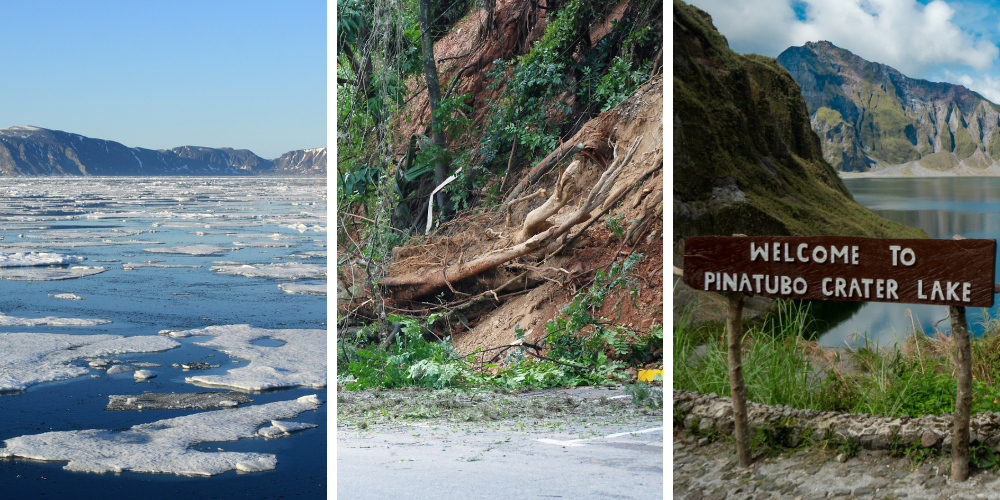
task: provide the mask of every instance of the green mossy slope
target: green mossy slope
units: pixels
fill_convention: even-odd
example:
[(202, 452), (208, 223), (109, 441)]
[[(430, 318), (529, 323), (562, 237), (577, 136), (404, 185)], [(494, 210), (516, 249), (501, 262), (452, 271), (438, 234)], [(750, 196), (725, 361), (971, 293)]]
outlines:
[(833, 168), (823, 158), (819, 139), (810, 126), (809, 115), (798, 85), (774, 59), (756, 55), (739, 55), (729, 49), (726, 39), (715, 28), (708, 14), (681, 1), (675, 0), (673, 14), (674, 58), (674, 243), (688, 236), (709, 234), (846, 235), (877, 237), (926, 237), (926, 233), (880, 218), (854, 201)]

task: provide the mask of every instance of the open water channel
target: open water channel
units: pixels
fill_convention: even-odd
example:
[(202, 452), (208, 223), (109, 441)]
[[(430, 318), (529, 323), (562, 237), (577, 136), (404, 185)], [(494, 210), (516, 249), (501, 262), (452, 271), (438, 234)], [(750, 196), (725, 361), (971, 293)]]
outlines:
[[(856, 201), (887, 219), (924, 230), (932, 239), (949, 239), (956, 234), (971, 238), (1000, 239), (1000, 178), (944, 177), (940, 178), (865, 178), (843, 179)], [(933, 323), (947, 316), (947, 306), (879, 303), (819, 303), (814, 304), (819, 316), (830, 328), (818, 338), (822, 346), (843, 346), (846, 341), (854, 346), (855, 338), (866, 336), (884, 346), (902, 340), (911, 323), (906, 311), (911, 310), (916, 324), (925, 332), (933, 332)], [(966, 313), (970, 328), (976, 334), (982, 334), (983, 310), (969, 308)], [(986, 313), (992, 317), (997, 315), (1000, 308), (999, 300)], [(950, 328), (947, 320), (937, 326), (947, 332)]]
[[(326, 185), (322, 179), (268, 178), (188, 178), (0, 178), (0, 491), (5, 498), (325, 498), (326, 494)], [(253, 402), (228, 403), (222, 408), (107, 410), (111, 395), (139, 397), (146, 393), (228, 392), (241, 389)], [(15, 263), (62, 256), (64, 264), (24, 267)], [(202, 361), (208, 369), (186, 370), (179, 365)], [(137, 378), (137, 370), (150, 370), (155, 378)]]

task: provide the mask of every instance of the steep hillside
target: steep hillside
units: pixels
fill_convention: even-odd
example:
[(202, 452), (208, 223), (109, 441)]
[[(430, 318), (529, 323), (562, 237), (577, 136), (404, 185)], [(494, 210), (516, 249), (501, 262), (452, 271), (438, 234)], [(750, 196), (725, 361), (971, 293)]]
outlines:
[(708, 14), (678, 0), (674, 1), (674, 238), (676, 255), (683, 237), (708, 234), (787, 235), (839, 234), (878, 237), (927, 237), (920, 231), (882, 219), (853, 200), (834, 170), (823, 158), (819, 139), (811, 129), (809, 116), (797, 82), (773, 59), (756, 55), (740, 55), (729, 49), (727, 41), (715, 28)]
[(239, 175), (326, 175), (326, 159), (325, 148), (290, 152), (275, 160), (264, 159), (245, 149), (213, 148), (187, 146), (164, 150), (154, 150), (142, 148), (129, 148), (118, 142), (92, 138), (66, 132), (29, 126), (0, 129), (0, 175), (115, 176), (194, 175), (228, 176)]
[(274, 175), (326, 175), (327, 163), (327, 152), (326, 148), (313, 148), (315, 149), (297, 150), (286, 153), (277, 159), (273, 160), (274, 167), (272, 171)]
[(1000, 107), (962, 86), (909, 78), (889, 66), (868, 61), (828, 42), (823, 41), (786, 49), (776, 60), (790, 72), (801, 87), (813, 128), (821, 138), (824, 158), (839, 171), (862, 172), (898, 165), (908, 166), (890, 170), (898, 175), (940, 174), (969, 175), (1000, 175), (1000, 166), (996, 162), (1000, 157)]

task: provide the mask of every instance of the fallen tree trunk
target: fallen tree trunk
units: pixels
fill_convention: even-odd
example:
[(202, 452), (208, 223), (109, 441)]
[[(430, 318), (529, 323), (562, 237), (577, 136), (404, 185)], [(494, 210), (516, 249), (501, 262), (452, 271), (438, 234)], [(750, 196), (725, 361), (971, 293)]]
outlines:
[[(519, 236), (524, 240), (512, 246), (488, 252), (482, 256), (461, 264), (438, 267), (402, 276), (382, 278), (381, 283), (384, 287), (395, 288), (409, 287), (392, 294), (397, 300), (408, 300), (434, 293), (456, 282), (480, 274), (514, 259), (544, 248), (568, 233), (575, 226), (591, 218), (591, 212), (598, 207), (606, 200), (615, 181), (625, 165), (627, 165), (641, 142), (642, 137), (637, 137), (625, 155), (618, 156), (592, 187), (583, 204), (572, 214), (542, 231), (536, 232), (522, 230)], [(560, 188), (551, 197), (557, 198), (562, 196)], [(534, 229), (540, 227), (535, 220)]]

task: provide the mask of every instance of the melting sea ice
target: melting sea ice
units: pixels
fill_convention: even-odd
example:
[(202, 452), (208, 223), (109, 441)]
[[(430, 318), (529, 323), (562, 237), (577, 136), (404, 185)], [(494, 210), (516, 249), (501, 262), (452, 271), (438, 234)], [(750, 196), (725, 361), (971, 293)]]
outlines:
[[(0, 391), (0, 490), (12, 497), (108, 498), (128, 495), (189, 497), (326, 498), (326, 183), (291, 178), (4, 178), (0, 191)], [(147, 409), (171, 407), (171, 393), (177, 393), (178, 409)], [(209, 405), (190, 404), (191, 398), (216, 401)], [(141, 401), (159, 401), (143, 410)], [(111, 411), (115, 404), (130, 411)]]

